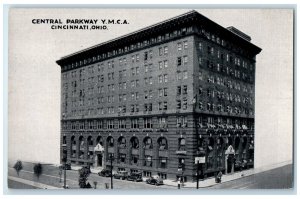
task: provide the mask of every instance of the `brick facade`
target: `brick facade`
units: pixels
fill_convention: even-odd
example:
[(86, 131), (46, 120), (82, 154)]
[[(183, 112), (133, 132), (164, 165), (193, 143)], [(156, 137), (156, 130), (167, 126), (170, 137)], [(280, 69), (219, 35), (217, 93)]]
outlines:
[[(113, 170), (138, 170), (143, 172), (145, 176), (152, 175), (159, 175), (164, 178), (175, 179), (183, 174), (185, 180), (194, 181), (197, 168), (194, 157), (205, 156), (206, 163), (200, 166), (203, 176), (209, 176), (220, 170), (231, 172), (231, 167), (237, 169), (241, 164), (245, 168), (252, 167), (254, 163), (254, 115), (255, 57), (261, 50), (247, 40), (214, 23), (196, 12), (193, 11), (134, 33), (63, 58), (57, 61), (62, 70), (61, 143), (65, 143), (67, 147), (68, 160), (73, 164), (87, 164), (104, 167), (109, 166), (110, 154), (114, 154)], [(99, 142), (104, 150), (98, 152), (94, 149)], [(236, 153), (228, 152), (231, 145)], [(98, 162), (99, 157), (103, 159), (103, 164)]]

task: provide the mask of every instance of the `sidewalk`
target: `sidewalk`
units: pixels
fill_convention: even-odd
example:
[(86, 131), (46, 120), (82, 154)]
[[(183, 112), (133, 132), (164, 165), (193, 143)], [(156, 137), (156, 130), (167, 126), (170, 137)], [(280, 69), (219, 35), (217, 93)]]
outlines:
[(24, 179), (11, 176), (8, 176), (8, 179), (14, 181), (29, 185), (42, 189), (61, 189), (61, 188), (56, 187), (44, 184), (41, 183), (28, 180), (26, 180)]
[[(284, 166), (290, 164), (292, 164), (292, 161), (286, 161), (288, 162), (284, 162), (266, 166), (260, 167), (258, 168), (240, 171), (235, 172), (235, 173), (224, 175), (222, 177), (222, 183), (238, 179), (244, 177), (259, 173), (273, 169)], [(212, 177), (207, 179), (199, 181), (199, 187), (201, 188), (209, 187), (217, 184), (214, 177)], [(184, 184), (184, 188), (195, 188), (196, 186), (196, 182), (185, 182)], [(164, 180), (164, 184), (166, 185), (173, 186), (178, 186), (177, 183), (177, 181), (168, 180)]]

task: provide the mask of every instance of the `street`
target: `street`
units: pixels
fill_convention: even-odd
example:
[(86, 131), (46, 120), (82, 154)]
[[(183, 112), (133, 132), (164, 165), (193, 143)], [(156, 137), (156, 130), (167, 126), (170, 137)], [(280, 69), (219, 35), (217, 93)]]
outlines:
[[(59, 170), (51, 169), (47, 169), (38, 179), (34, 175), (32, 171), (22, 170), (18, 176), (13, 168), (8, 168), (8, 175), (11, 176), (16, 177), (49, 185), (56, 187), (62, 188), (63, 184), (63, 175), (60, 183), (60, 178), (58, 174)], [(176, 187), (164, 185), (158, 186), (150, 185), (143, 182), (134, 182), (125, 180), (113, 179), (113, 188), (116, 189), (162, 189), (171, 188), (176, 189)], [(111, 178), (101, 177), (96, 174), (91, 173), (88, 178), (88, 182), (94, 187), (94, 181), (98, 182), (97, 183), (97, 189), (105, 189), (106, 182), (110, 187)], [(67, 184), (70, 189), (79, 189), (78, 182), (78, 171), (71, 170), (67, 170)], [(17, 181), (15, 186), (11, 180), (8, 184), (10, 188), (15, 188), (22, 187)]]
[[(287, 165), (285, 166), (254, 174), (250, 176), (243, 177), (238, 179), (207, 187), (202, 188), (205, 189), (285, 189), (292, 188), (293, 182), (292, 165)], [(53, 187), (62, 188), (63, 184), (63, 175), (60, 180), (58, 167), (49, 166), (51, 167), (46, 167), (42, 175), (38, 179), (28, 167), (24, 168), (19, 174), (19, 177), (16, 172), (13, 168), (8, 168), (8, 175), (10, 176), (19, 178), (48, 185)], [(177, 189), (176, 186), (165, 185), (157, 186), (149, 185), (144, 182), (134, 182), (125, 180), (113, 179), (113, 188), (117, 189)], [(94, 187), (94, 182), (97, 182), (97, 189), (105, 189), (107, 184), (110, 189), (111, 183), (110, 178), (102, 177), (98, 176), (97, 174), (91, 173), (88, 178), (88, 182)], [(78, 189), (78, 171), (72, 170), (67, 170), (67, 184), (70, 189)], [(7, 185), (11, 188), (34, 188), (29, 185), (25, 185), (19, 182), (9, 180)], [(192, 189), (194, 188), (188, 187), (183, 187), (183, 189)], [(215, 180), (213, 179), (206, 179), (209, 180)]]
[(282, 167), (281, 167), (260, 173), (245, 177), (236, 180), (223, 183), (210, 187), (210, 188), (217, 189), (288, 189), (293, 187), (293, 180), (292, 165), (287, 165)]

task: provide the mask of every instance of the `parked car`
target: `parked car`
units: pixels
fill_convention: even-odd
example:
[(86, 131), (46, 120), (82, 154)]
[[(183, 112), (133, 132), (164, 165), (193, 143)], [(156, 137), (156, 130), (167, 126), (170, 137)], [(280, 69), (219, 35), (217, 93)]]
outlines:
[(112, 175), (111, 174), (111, 170), (107, 169), (103, 169), (102, 171), (98, 172), (98, 175), (104, 177), (111, 177)]
[(116, 179), (120, 179), (124, 180), (127, 179), (128, 173), (127, 171), (119, 171), (115, 174), (114, 175), (115, 180)]
[(147, 179), (146, 182), (148, 184), (159, 186), (157, 185), (163, 185), (164, 184), (162, 179), (161, 178), (157, 178), (151, 177)]
[(71, 170), (71, 164), (69, 163), (65, 163), (67, 164), (63, 164), (59, 166), (59, 169), (64, 170), (64, 169), (69, 170)]
[(131, 173), (131, 174), (127, 176), (127, 180), (130, 181), (140, 182), (143, 181), (142, 177), (142, 173), (140, 172), (133, 172), (135, 173)]

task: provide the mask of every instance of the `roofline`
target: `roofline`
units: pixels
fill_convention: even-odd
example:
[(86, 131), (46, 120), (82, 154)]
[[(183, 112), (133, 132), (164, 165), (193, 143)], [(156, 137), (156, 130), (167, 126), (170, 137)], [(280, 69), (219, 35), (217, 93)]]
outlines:
[(129, 33), (115, 38), (92, 46), (76, 52), (65, 56), (60, 59), (63, 59), (68, 58), (81, 53), (92, 49), (103, 45), (108, 44), (115, 41), (126, 38), (126, 37), (131, 36), (138, 33), (146, 30), (168, 22), (182, 17), (186, 16), (190, 14), (195, 13), (200, 14), (197, 11), (193, 10), (190, 11), (176, 16), (168, 19), (151, 25), (141, 29), (135, 30), (137, 31), (131, 32)]
[(154, 24), (135, 31), (121, 36), (115, 38), (92, 46), (84, 49), (62, 57), (58, 60), (56, 61), (60, 66), (59, 62), (66, 60), (75, 56), (75, 55), (79, 55), (81, 54), (102, 46), (107, 45), (111, 43), (116, 42), (131, 36), (137, 35), (137, 34), (150, 29), (164, 24), (183, 17), (188, 16), (192, 14), (195, 14), (203, 18), (208, 21), (208, 22), (213, 24), (217, 27), (222, 29), (223, 31), (228, 33), (229, 35), (233, 35), (237, 37), (250, 45), (255, 48), (256, 48), (257, 54), (263, 50), (257, 46), (244, 38), (233, 32), (213, 21), (205, 16), (194, 10), (190, 11), (182, 14)]

